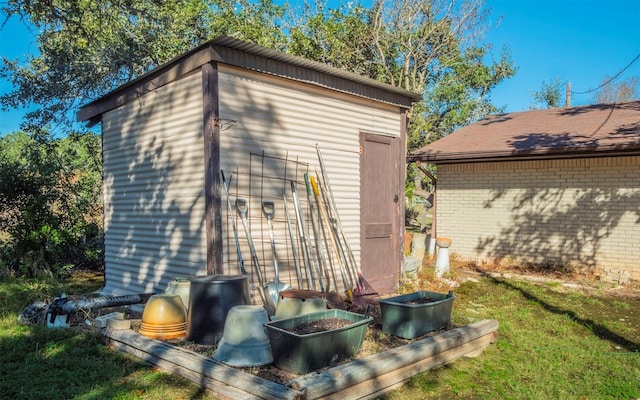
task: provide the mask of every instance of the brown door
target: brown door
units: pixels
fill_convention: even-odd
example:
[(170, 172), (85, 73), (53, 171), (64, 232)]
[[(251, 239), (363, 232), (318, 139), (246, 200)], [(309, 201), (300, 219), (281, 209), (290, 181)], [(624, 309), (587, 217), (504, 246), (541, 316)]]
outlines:
[(397, 253), (398, 245), (395, 232), (397, 228), (398, 204), (399, 197), (397, 179), (398, 175), (397, 148), (399, 140), (395, 138), (367, 133), (360, 133), (361, 149), (360, 167), (361, 173), (361, 241), (362, 245), (361, 262), (363, 277), (380, 293), (391, 293), (397, 289), (398, 262), (399, 258)]

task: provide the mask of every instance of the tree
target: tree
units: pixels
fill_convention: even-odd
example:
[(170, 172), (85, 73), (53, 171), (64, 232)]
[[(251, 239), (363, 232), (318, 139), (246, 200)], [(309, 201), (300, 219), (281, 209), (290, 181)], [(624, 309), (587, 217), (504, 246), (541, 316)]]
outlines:
[(292, 53), (343, 68), (423, 95), (423, 101), (414, 107), (411, 113), (409, 151), (424, 145), (492, 112), (500, 110), (490, 103), (489, 94), (491, 89), (501, 81), (513, 75), (515, 71), (508, 52), (503, 50), (498, 61), (486, 64), (491, 55), (489, 46), (480, 42), (486, 28), (487, 9), (483, 0), (466, 1), (459, 4), (451, 0), (377, 0), (369, 10), (360, 6), (343, 6), (337, 9), (330, 9), (321, 1), (313, 5), (305, 4), (306, 19), (298, 20), (292, 29), (287, 50)]
[(378, 57), (372, 45), (370, 36), (371, 30), (370, 22), (371, 10), (358, 5), (344, 4), (335, 9), (328, 9), (326, 3), (318, 2), (314, 4), (304, 3), (300, 10), (289, 10), (289, 15), (287, 27), (289, 34), (286, 51), (292, 54), (320, 62), (378, 80), (385, 81), (380, 67), (376, 62)]
[(40, 31), (38, 38), (39, 55), (30, 57), (25, 64), (4, 58), (0, 74), (10, 79), (17, 89), (0, 97), (0, 103), (6, 108), (37, 104), (40, 108), (29, 115), (25, 129), (31, 132), (56, 124), (69, 124), (72, 110), (216, 35), (228, 34), (269, 47), (281, 49), (342, 68), (422, 94), (424, 101), (412, 110), (409, 146), (410, 151), (499, 109), (490, 104), (489, 93), (496, 84), (514, 74), (515, 70), (507, 52), (503, 52), (497, 61), (487, 62), (492, 56), (489, 45), (480, 41), (487, 28), (486, 19), (488, 11), (483, 0), (456, 2), (452, 0), (378, 0), (369, 8), (349, 5), (330, 10), (322, 0), (312, 5), (305, 3), (287, 27), (288, 37), (283, 36), (281, 25), (286, 8), (274, 5), (271, 0), (250, 1), (217, 0), (209, 3), (199, 0), (135, 0), (111, 2), (78, 2), (73, 0), (11, 0), (2, 9), (8, 15), (18, 15)]
[(622, 102), (640, 98), (640, 84), (637, 76), (633, 76), (625, 80), (615, 83), (612, 78), (605, 76), (602, 81), (601, 85), (599, 87), (594, 93), (592, 101), (593, 104), (606, 103)]
[[(486, 28), (487, 10), (484, 1), (469, 1), (460, 3), (444, 0), (423, 1), (419, 0), (379, 0), (374, 7), (374, 24), (373, 40), (389, 82), (422, 94), (424, 100), (414, 106), (408, 134), (408, 152), (412, 151), (444, 136), (461, 127), (499, 110), (490, 103), (489, 93), (498, 83), (514, 74), (515, 70), (506, 50), (502, 52), (499, 60), (486, 64), (485, 60), (489, 55), (489, 47), (480, 42)], [(432, 190), (433, 168), (429, 177), (424, 171), (428, 169), (409, 165), (407, 172), (407, 186), (409, 195), (413, 194), (428, 199)]]
[(36, 105), (37, 109), (28, 114), (22, 129), (31, 133), (46, 130), (69, 130), (74, 120), (73, 112), (81, 105), (102, 95), (120, 85), (219, 34), (229, 34), (275, 48), (283, 40), (278, 25), (278, 17), (282, 15), (281, 9), (268, 0), (254, 2), (247, 0), (234, 1), (222, 0), (207, 2), (200, 0), (133, 0), (108, 2), (65, 0), (13, 0), (5, 3), (2, 12), (8, 16), (18, 16), (38, 31), (37, 42), (39, 55), (30, 55), (25, 61), (3, 59), (0, 76), (11, 81), (16, 89), (0, 97), (0, 104), (3, 109)]
[(559, 78), (556, 78), (553, 82), (547, 83), (543, 80), (540, 90), (532, 92), (533, 102), (530, 109), (536, 109), (555, 108), (561, 106), (560, 100), (562, 96), (562, 84)]
[[(38, 53), (23, 60), (2, 59), (0, 77), (10, 80), (15, 90), (0, 96), (0, 108), (36, 107), (35, 111), (28, 114), (22, 126), (26, 132), (2, 138), (0, 166), (0, 269), (33, 275), (44, 272), (58, 272), (66, 263), (101, 265), (101, 209), (100, 138), (89, 132), (75, 133), (74, 113), (78, 106), (101, 96), (109, 91), (215, 36), (227, 34), (271, 47), (282, 47), (283, 36), (278, 26), (283, 10), (268, 0), (255, 1), (149, 0), (110, 1), (106, 2), (66, 0), (10, 0), (2, 3), (1, 9), (6, 18), (17, 16), (37, 31)], [(58, 134), (64, 139), (55, 139), (51, 132)]]

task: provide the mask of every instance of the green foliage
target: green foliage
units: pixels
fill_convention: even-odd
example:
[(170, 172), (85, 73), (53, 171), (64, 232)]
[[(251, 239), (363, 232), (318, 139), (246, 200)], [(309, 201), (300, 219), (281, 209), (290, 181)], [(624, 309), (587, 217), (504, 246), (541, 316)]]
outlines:
[(42, 1), (13, 0), (5, 3), (2, 10), (6, 16), (17, 15), (38, 31), (37, 39), (38, 55), (28, 55), (27, 60), (9, 60), (4, 57), (0, 75), (9, 78), (15, 88), (12, 92), (0, 96), (0, 104), (6, 108), (35, 105), (37, 109), (28, 115), (23, 128), (30, 132), (39, 132), (52, 127), (69, 127), (74, 119), (70, 114), (79, 105), (87, 102), (199, 43), (208, 35), (202, 21), (205, 9), (203, 3), (197, 0), (159, 1), (130, 1), (104, 2), (65, 0)]
[(101, 174), (100, 137), (92, 134), (72, 134), (61, 140), (42, 135), (32, 137), (22, 132), (16, 132), (0, 139), (0, 230), (3, 234), (0, 243), (0, 274), (7, 273), (34, 276), (44, 273), (60, 273), (70, 264), (83, 267), (98, 268), (102, 265), (101, 202)]
[(218, 0), (210, 2), (199, 0), (135, 0), (123, 2), (80, 2), (68, 0), (42, 1), (13, 0), (5, 3), (3, 10), (7, 16), (17, 15), (37, 29), (38, 55), (31, 55), (25, 60), (3, 60), (0, 75), (8, 78), (17, 89), (0, 97), (0, 103), (4, 108), (37, 105), (37, 109), (26, 120), (25, 129), (30, 132), (38, 132), (48, 127), (71, 124), (70, 112), (79, 105), (95, 98), (217, 35), (224, 34), (305, 57), (345, 69), (422, 94), (424, 100), (412, 109), (408, 151), (416, 149), (498, 109), (490, 103), (489, 94), (493, 86), (516, 73), (508, 53), (503, 51), (498, 61), (491, 61), (490, 46), (480, 41), (486, 26), (487, 9), (483, 1), (455, 3), (448, 0), (378, 0), (369, 8), (349, 3), (332, 9), (322, 0), (293, 8), (274, 4), (272, 0)]
[(44, 1), (12, 0), (4, 4), (1, 11), (8, 16), (17, 15), (38, 31), (37, 39), (38, 55), (30, 55), (24, 60), (1, 59), (0, 77), (8, 78), (16, 89), (0, 97), (0, 104), (4, 109), (36, 105), (36, 110), (29, 113), (23, 127), (27, 132), (39, 132), (47, 129), (68, 129), (74, 125), (72, 112), (82, 105), (217, 35), (226, 34), (274, 48), (282, 43), (282, 34), (277, 25), (283, 10), (268, 0), (255, 2), (246, 0), (237, 1), (167, 0), (152, 1), (140, 0), (108, 2), (64, 0)]
[(547, 83), (543, 80), (540, 90), (532, 92), (533, 104), (530, 108), (534, 109), (544, 109), (560, 107), (561, 103), (562, 90), (563, 84), (558, 77), (554, 81)]
[(485, 64), (485, 59), (488, 55), (486, 47), (473, 47), (452, 56), (443, 58), (441, 67), (440, 78), (428, 84), (423, 103), (416, 107), (417, 114), (410, 128), (408, 147), (409, 151), (419, 148), (489, 114), (502, 111), (490, 102), (490, 92), (497, 84), (513, 75), (515, 71), (508, 52), (504, 50), (499, 60), (489, 64)]
[(218, 0), (209, 2), (202, 2), (206, 6), (205, 17), (203, 21), (204, 28), (207, 32), (207, 40), (220, 35), (229, 35), (249, 42), (258, 44), (269, 48), (282, 49), (286, 40), (280, 26), (285, 10), (285, 6), (280, 6), (269, 0), (259, 0), (255, 1), (245, 0)]
[(358, 5), (349, 4), (340, 6), (336, 9), (328, 9), (324, 3), (318, 3), (315, 7), (305, 4), (303, 14), (297, 22), (289, 27), (289, 36), (287, 46), (287, 51), (292, 54), (317, 61), (382, 81), (386, 81), (381, 66), (376, 62), (379, 58), (371, 44), (371, 10)]

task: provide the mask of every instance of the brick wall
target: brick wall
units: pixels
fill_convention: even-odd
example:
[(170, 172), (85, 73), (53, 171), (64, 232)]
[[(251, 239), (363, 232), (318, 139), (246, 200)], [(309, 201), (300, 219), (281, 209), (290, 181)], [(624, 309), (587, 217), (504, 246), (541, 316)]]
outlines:
[(640, 156), (621, 157), (455, 164), (438, 166), (437, 219), (438, 236), (451, 237), (454, 241), (449, 251), (465, 258), (486, 260), (509, 258), (513, 261), (570, 265), (600, 273), (607, 279), (624, 282), (630, 278), (640, 281)]

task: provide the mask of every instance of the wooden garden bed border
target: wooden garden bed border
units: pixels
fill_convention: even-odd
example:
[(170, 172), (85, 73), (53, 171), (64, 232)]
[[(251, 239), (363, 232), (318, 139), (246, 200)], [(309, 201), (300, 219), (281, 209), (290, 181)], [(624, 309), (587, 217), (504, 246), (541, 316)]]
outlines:
[(298, 377), (286, 386), (258, 377), (183, 348), (146, 337), (132, 330), (116, 330), (104, 329), (102, 333), (112, 347), (135, 356), (149, 363), (188, 379), (221, 396), (234, 399), (308, 399), (370, 399), (397, 388), (406, 380), (418, 373), (449, 363), (464, 356), (474, 357), (482, 353), (483, 349), (496, 340), (498, 325), (497, 320), (484, 320), (457, 328), (392, 349), (350, 362)]

